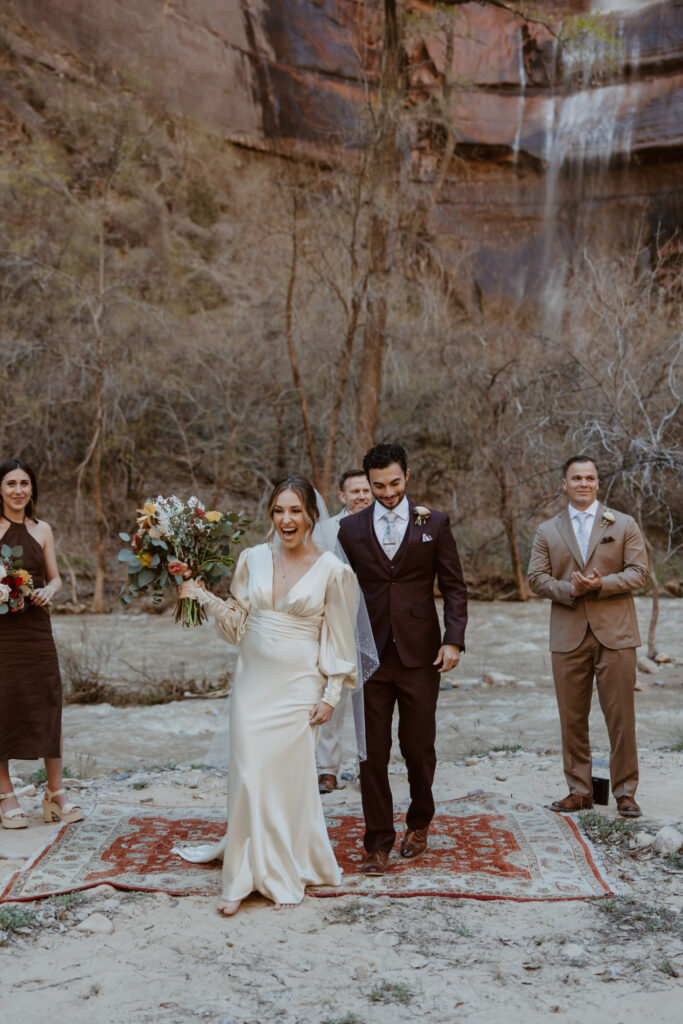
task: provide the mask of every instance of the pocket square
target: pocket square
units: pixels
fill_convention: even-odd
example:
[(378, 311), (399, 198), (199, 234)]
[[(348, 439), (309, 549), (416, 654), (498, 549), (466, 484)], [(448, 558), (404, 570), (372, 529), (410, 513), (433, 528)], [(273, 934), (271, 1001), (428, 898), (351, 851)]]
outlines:
[(431, 535), (424, 533), (423, 533), (422, 537), (422, 541), (425, 542), (429, 542), (433, 541), (433, 539)]
[(613, 536), (609, 535), (604, 537), (603, 537), (600, 543), (603, 544), (611, 542), (612, 542), (616, 539)]

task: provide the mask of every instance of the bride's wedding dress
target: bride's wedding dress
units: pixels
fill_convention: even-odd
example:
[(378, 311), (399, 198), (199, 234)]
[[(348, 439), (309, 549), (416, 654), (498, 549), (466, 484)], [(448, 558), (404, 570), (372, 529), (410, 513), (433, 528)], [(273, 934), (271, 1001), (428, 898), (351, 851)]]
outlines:
[(227, 602), (209, 594), (204, 607), (214, 615), (219, 633), (229, 642), (241, 644), (231, 690), (227, 833), (221, 843), (176, 851), (189, 861), (202, 862), (223, 857), (223, 899), (240, 900), (256, 890), (277, 903), (299, 903), (307, 885), (338, 885), (342, 879), (327, 834), (317, 783), (315, 752), (318, 729), (309, 724), (309, 713), (321, 698), (336, 707), (343, 686), (355, 686), (357, 679), (355, 633), (358, 587), (354, 572), (330, 552), (323, 552), (307, 572), (290, 588), (279, 611), (273, 609), (273, 559), (270, 544), (261, 544), (240, 554)]

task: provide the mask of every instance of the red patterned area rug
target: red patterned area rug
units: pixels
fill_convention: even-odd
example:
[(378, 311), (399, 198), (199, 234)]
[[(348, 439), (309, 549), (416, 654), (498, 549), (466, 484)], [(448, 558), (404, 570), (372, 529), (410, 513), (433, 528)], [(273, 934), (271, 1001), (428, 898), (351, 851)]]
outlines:
[[(393, 853), (387, 875), (372, 879), (357, 873), (362, 859), (363, 820), (359, 814), (327, 815), (328, 831), (344, 876), (343, 886), (308, 889), (311, 895), (326, 897), (350, 894), (400, 897), (431, 896), (528, 901), (592, 898), (614, 894), (598, 869), (589, 845), (573, 821), (538, 805), (510, 800), (491, 794), (482, 794), (442, 803), (432, 824), (428, 851), (416, 862), (403, 861)], [(27, 866), (10, 877), (0, 892), (0, 902), (27, 900), (91, 887), (105, 882), (124, 889), (163, 891), (176, 895), (220, 895), (220, 864), (190, 864), (171, 852), (173, 846), (217, 841), (225, 831), (225, 810), (186, 808), (144, 808), (110, 804), (94, 808), (82, 823), (62, 827), (50, 842)]]

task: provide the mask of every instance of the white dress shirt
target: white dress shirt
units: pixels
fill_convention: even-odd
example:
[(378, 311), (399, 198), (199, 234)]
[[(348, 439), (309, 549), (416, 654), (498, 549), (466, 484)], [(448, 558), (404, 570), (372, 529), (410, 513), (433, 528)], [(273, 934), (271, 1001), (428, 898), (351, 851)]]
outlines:
[(584, 516), (587, 544), (592, 531), (599, 504), (598, 500), (595, 500), (590, 507), (584, 510), (577, 509), (569, 502), (569, 512), (571, 519), (574, 532), (577, 539), (577, 543), (580, 550), (579, 535), (579, 528), (580, 516)]
[(409, 524), (410, 512), (410, 506), (406, 495), (394, 509), (388, 510), (381, 505), (379, 501), (374, 501), (373, 512), (373, 523), (376, 536), (381, 546), (385, 533), (387, 520), (385, 518), (386, 511), (390, 511), (395, 514), (395, 527), (397, 539), (397, 543), (396, 552), (403, 540)]

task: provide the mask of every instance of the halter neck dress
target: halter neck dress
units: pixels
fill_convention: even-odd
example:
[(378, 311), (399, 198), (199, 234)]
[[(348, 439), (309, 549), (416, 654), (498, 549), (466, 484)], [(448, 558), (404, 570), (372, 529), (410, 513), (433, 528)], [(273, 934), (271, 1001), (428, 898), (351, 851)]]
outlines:
[[(0, 762), (12, 759), (32, 759), (61, 756), (62, 687), (57, 654), (52, 634), (50, 616), (46, 609), (27, 602), (23, 610), (0, 615)], [(46, 564), (41, 546), (30, 533), (25, 524), (11, 522), (9, 528), (0, 540), (0, 545), (22, 546), (22, 567), (31, 574), (35, 589), (46, 584)]]

